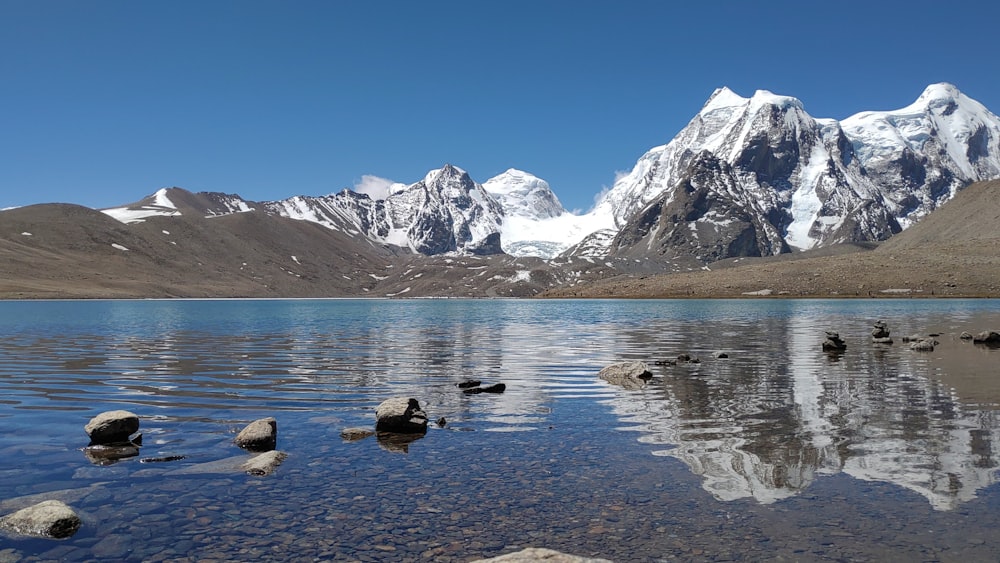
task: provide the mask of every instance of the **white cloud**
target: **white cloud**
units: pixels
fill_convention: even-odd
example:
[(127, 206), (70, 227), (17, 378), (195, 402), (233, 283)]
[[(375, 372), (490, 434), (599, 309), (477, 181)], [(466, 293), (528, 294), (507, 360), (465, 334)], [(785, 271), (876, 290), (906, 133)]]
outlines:
[(366, 194), (373, 199), (378, 200), (384, 200), (391, 194), (399, 190), (398, 188), (399, 184), (391, 180), (373, 175), (363, 175), (360, 181), (354, 185), (353, 190), (358, 193)]

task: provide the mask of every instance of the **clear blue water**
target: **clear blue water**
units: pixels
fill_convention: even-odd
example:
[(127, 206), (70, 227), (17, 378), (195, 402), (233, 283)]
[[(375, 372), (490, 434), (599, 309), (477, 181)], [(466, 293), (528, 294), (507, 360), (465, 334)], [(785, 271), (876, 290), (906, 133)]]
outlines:
[[(994, 560), (1000, 557), (1000, 491), (996, 484), (1000, 432), (999, 351), (958, 340), (962, 331), (1000, 330), (1000, 301), (893, 300), (573, 301), (459, 300), (90, 301), (0, 302), (0, 515), (45, 498), (62, 498), (82, 515), (85, 525), (71, 539), (56, 541), (0, 535), (0, 553), (33, 561), (133, 560), (138, 561), (255, 560), (466, 561), (535, 546), (623, 561), (690, 560)], [(349, 443), (339, 437), (345, 427), (374, 428), (374, 406), (392, 396), (416, 397), (432, 419), (448, 421), (403, 448), (371, 438)], [(140, 415), (143, 444), (139, 455), (106, 465), (90, 462), (83, 425), (97, 413), (122, 408)], [(255, 477), (220, 468), (219, 461), (246, 455), (231, 442), (244, 424), (267, 415), (278, 419), (278, 448), (290, 456), (273, 476)], [(600, 368), (621, 360), (646, 360), (655, 376), (646, 388), (628, 391), (597, 379)], [(508, 385), (503, 395), (464, 395), (455, 384), (469, 378)], [(912, 352), (898, 337), (939, 332), (936, 352)], [(849, 345), (844, 355), (831, 356), (820, 351), (825, 330), (837, 330)], [(871, 324), (885, 319), (897, 340), (891, 347), (870, 344)], [(698, 364), (653, 365), (684, 352), (702, 359)], [(140, 460), (170, 456), (184, 458), (156, 464)]]

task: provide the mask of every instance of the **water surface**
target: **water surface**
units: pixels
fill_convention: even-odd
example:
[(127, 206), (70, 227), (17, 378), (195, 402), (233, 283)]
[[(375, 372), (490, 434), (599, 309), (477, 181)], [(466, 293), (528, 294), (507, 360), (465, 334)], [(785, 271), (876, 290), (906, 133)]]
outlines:
[[(1000, 328), (1000, 301), (904, 300), (854, 301), (673, 301), (355, 300), (1, 302), (0, 310), (0, 514), (43, 498), (62, 498), (82, 514), (85, 526), (72, 538), (58, 542), (0, 536), (0, 554), (16, 554), (27, 560), (471, 560), (535, 545), (622, 561), (691, 560), (993, 560), (1000, 557), (1000, 492), (996, 484), (1000, 393), (997, 351), (959, 340), (959, 333)], [(374, 427), (374, 406), (390, 396), (415, 396), (433, 420), (444, 417), (448, 424), (409, 444), (341, 440), (344, 427)], [(88, 460), (83, 425), (98, 412), (122, 408), (140, 415), (144, 438), (140, 455), (107, 465)], [(278, 419), (278, 447), (291, 455), (274, 475), (261, 478), (218, 469), (217, 461), (244, 455), (231, 441), (242, 425), (266, 415)], [(702, 362), (651, 366), (655, 378), (642, 390), (611, 387), (595, 376), (600, 367), (621, 360), (668, 361), (684, 351)], [(464, 395), (454, 385), (468, 378), (508, 384), (503, 395)], [(940, 333), (934, 353), (912, 352), (899, 338), (912, 333)], [(846, 353), (830, 356), (819, 349), (825, 330), (837, 330), (849, 344)], [(880, 318), (887, 322), (897, 342), (889, 347), (870, 344), (871, 323)], [(141, 459), (175, 457), (177, 461), (143, 464)]]

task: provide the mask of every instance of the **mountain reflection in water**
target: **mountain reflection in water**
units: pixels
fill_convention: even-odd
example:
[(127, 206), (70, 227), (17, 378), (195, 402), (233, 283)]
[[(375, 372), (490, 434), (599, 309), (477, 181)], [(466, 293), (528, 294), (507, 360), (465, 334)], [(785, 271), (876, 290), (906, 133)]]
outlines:
[[(772, 317), (761, 321), (756, 329), (727, 333), (732, 359), (705, 358), (701, 363), (654, 367), (655, 378), (644, 390), (622, 394), (609, 401), (617, 414), (641, 435), (639, 442), (667, 446), (653, 451), (653, 455), (676, 457), (703, 479), (703, 487), (721, 502), (751, 497), (764, 504), (801, 493), (820, 476), (841, 472), (861, 480), (890, 482), (925, 496), (936, 510), (949, 510), (976, 496), (977, 491), (997, 482), (995, 453), (1000, 439), (1000, 427), (995, 404), (980, 406), (963, 404), (960, 397), (928, 367), (932, 360), (944, 365), (986, 350), (958, 338), (958, 331), (936, 337), (939, 344), (933, 353), (912, 352), (898, 333), (892, 345), (872, 344), (859, 326), (845, 354), (820, 353), (824, 333), (813, 317)], [(999, 354), (979, 354), (979, 371), (984, 378), (996, 376)], [(711, 334), (692, 333), (691, 348)]]
[[(35, 560), (267, 560), (466, 561), (535, 545), (620, 561), (687, 560), (984, 560), (1000, 555), (997, 464), (1000, 352), (957, 339), (961, 332), (1000, 328), (1000, 300), (676, 301), (368, 300), (0, 302), (0, 515), (49, 497), (61, 498), (87, 517), (78, 534), (56, 543), (0, 535), (0, 558)], [(144, 439), (138, 455), (90, 462), (82, 425), (100, 411), (122, 408), (138, 414)], [(340, 439), (344, 428), (374, 429), (374, 407), (390, 396), (416, 397), (431, 420), (447, 419), (413, 442), (380, 435), (354, 441)], [(278, 419), (278, 448), (290, 454), (273, 475), (261, 479), (230, 470), (245, 455), (232, 442), (239, 427), (266, 415)], [(643, 389), (628, 390), (605, 383), (596, 372), (613, 362), (646, 361), (655, 375)], [(503, 394), (465, 395), (455, 384), (470, 379), (507, 384)], [(940, 333), (935, 352), (911, 351), (902, 335)], [(820, 349), (825, 330), (838, 331), (849, 347), (832, 356)], [(872, 323), (885, 319), (896, 344), (871, 344)], [(660, 364), (683, 353), (700, 357), (701, 363)]]

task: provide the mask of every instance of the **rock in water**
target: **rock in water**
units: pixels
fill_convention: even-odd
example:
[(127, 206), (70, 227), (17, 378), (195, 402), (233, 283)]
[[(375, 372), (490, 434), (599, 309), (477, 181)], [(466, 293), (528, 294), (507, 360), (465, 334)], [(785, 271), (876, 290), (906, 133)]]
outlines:
[(590, 563), (613, 563), (609, 560), (597, 558), (588, 558), (562, 553), (554, 550), (543, 548), (527, 548), (520, 551), (507, 554), (487, 559), (475, 560), (471, 563)]
[(421, 409), (417, 400), (413, 398), (396, 397), (385, 400), (376, 408), (376, 430), (382, 432), (411, 433), (426, 433), (428, 421), (427, 415)]
[(90, 420), (84, 428), (91, 440), (91, 445), (120, 443), (129, 441), (129, 436), (138, 431), (139, 427), (139, 417), (133, 413), (123, 410), (116, 410), (101, 413)]
[(287, 457), (287, 453), (276, 450), (272, 450), (256, 456), (242, 464), (241, 468), (247, 473), (251, 475), (260, 476), (270, 475)]
[(890, 336), (890, 332), (885, 322), (881, 320), (874, 322), (872, 333), (872, 339), (873, 343), (882, 344), (892, 344), (893, 342)]
[(38, 504), (22, 509), (4, 517), (0, 518), (0, 529), (5, 529), (23, 535), (41, 538), (61, 539), (69, 537), (76, 533), (81, 525), (81, 520), (73, 510), (63, 502), (55, 500), (48, 500)]
[(846, 343), (839, 337), (839, 333), (836, 332), (826, 331), (826, 339), (822, 344), (823, 350), (829, 352), (841, 352), (847, 349)]
[(638, 389), (644, 387), (652, 375), (647, 366), (644, 362), (635, 361), (633, 362), (623, 362), (607, 366), (598, 372), (598, 377), (612, 384), (619, 385), (627, 389)]
[(276, 419), (272, 417), (256, 420), (247, 425), (237, 436), (235, 440), (236, 445), (242, 448), (252, 451), (266, 451), (273, 450), (276, 446), (276, 438), (277, 432), (276, 423)]

